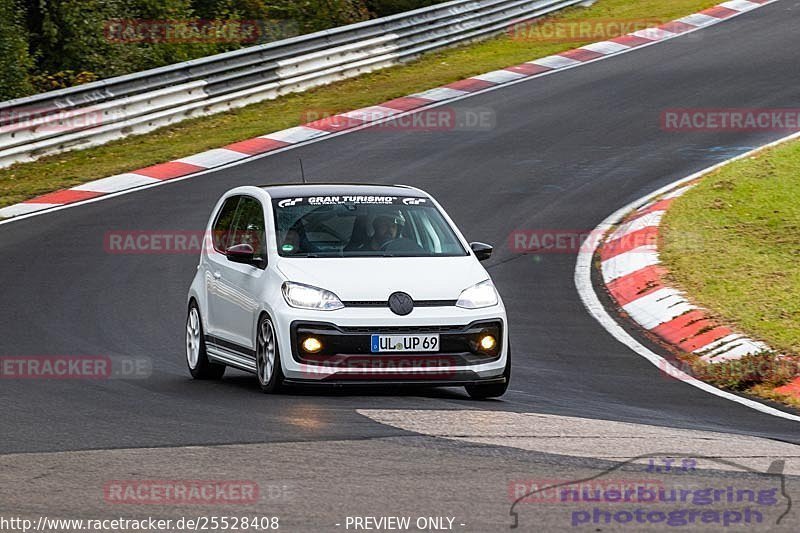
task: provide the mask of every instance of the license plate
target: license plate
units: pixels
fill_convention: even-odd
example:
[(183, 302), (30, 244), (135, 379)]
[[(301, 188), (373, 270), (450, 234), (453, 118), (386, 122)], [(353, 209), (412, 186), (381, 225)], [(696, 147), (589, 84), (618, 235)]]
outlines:
[(439, 335), (385, 335), (373, 334), (371, 337), (371, 353), (392, 352), (435, 352), (439, 351)]

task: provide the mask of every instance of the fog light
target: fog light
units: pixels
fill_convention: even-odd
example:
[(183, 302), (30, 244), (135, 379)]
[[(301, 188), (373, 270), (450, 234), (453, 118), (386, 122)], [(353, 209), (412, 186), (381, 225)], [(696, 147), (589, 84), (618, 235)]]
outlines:
[(496, 346), (497, 342), (493, 335), (484, 335), (480, 340), (480, 346), (482, 350), (489, 351), (493, 350)]
[(308, 337), (303, 341), (302, 346), (304, 350), (309, 353), (315, 353), (320, 351), (323, 347), (321, 341), (314, 337)]

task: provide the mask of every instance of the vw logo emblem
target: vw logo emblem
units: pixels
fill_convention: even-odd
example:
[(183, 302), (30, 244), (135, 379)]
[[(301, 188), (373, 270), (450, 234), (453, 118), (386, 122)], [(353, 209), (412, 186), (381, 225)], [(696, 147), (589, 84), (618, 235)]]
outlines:
[(410, 295), (403, 292), (396, 292), (390, 295), (388, 302), (390, 309), (396, 314), (402, 316), (408, 315), (414, 309), (414, 302)]

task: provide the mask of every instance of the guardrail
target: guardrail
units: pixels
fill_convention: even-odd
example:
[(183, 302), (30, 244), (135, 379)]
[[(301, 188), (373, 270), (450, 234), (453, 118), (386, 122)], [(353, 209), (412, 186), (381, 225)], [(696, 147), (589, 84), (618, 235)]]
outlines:
[(190, 118), (216, 113), (343, 79), (413, 59), (425, 52), (487, 37), (501, 32), (517, 21), (535, 18), (587, 0), (455, 0), (450, 2), (395, 15), (91, 83), (0, 103), (0, 168), (50, 154), (98, 145), (127, 135), (143, 133)]

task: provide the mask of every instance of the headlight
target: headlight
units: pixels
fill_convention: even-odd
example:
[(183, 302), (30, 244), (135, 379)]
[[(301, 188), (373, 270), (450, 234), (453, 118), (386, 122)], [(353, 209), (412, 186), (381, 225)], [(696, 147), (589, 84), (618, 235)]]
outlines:
[(329, 311), (344, 308), (344, 306), (338, 297), (332, 292), (322, 289), (302, 284), (291, 282), (285, 282), (282, 286), (282, 292), (287, 304), (293, 307), (303, 309)]
[(486, 280), (478, 284), (463, 291), (462, 292), (456, 304), (459, 307), (470, 309), (475, 309), (494, 306), (498, 304), (498, 296), (491, 280)]

